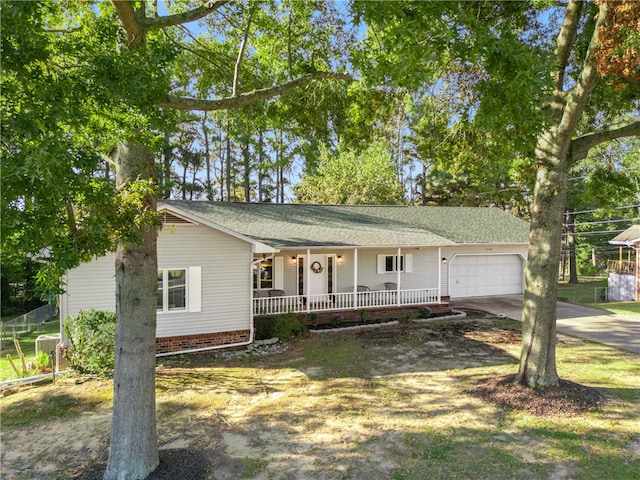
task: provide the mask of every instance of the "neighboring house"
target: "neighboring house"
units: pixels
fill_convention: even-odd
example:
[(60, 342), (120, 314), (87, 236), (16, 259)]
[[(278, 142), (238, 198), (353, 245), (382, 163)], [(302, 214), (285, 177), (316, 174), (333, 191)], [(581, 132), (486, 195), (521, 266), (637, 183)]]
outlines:
[[(447, 305), (450, 298), (523, 293), (523, 274), (528, 242), (528, 224), (497, 208), (391, 206), (349, 206), (161, 201), (158, 206), (164, 225), (158, 240), (158, 289), (157, 350), (160, 355), (252, 343), (254, 320), (260, 316), (296, 312), (306, 319), (368, 312), (394, 316), (401, 308)], [(92, 307), (115, 310), (114, 254), (80, 266), (66, 274), (66, 293), (61, 296), (61, 319)]]
[[(640, 300), (639, 287), (640, 271), (638, 265), (638, 252), (640, 248), (640, 225), (632, 226), (609, 241), (610, 244), (619, 246), (620, 251), (619, 260), (610, 260), (607, 265), (608, 279), (607, 297), (609, 301), (635, 301)], [(627, 248), (627, 260), (624, 260), (624, 249)], [(636, 259), (632, 260), (631, 252), (635, 252), (634, 258)]]

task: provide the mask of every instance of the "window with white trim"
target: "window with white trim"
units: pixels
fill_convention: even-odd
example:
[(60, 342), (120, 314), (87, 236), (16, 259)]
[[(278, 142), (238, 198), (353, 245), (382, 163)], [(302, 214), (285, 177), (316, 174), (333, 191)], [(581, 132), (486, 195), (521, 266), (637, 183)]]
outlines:
[(158, 313), (169, 312), (184, 311), (197, 312), (201, 311), (201, 267), (158, 269), (157, 308)]
[(274, 288), (273, 283), (274, 278), (273, 257), (260, 259), (254, 257), (253, 270), (253, 290), (260, 290), (264, 289), (266, 290)]
[(379, 254), (377, 257), (377, 274), (400, 272), (411, 273), (412, 269), (412, 254), (400, 255), (391, 255)]

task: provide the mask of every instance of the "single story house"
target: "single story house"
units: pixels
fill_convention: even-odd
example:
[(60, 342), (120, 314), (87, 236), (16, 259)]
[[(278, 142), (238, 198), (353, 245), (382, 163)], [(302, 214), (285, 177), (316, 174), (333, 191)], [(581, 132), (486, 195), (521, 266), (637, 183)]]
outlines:
[[(612, 239), (608, 242), (613, 245), (619, 246), (619, 260), (609, 260), (607, 266), (608, 278), (607, 297), (609, 301), (635, 301), (640, 300), (640, 271), (638, 265), (638, 252), (640, 249), (640, 225), (634, 225)], [(627, 260), (624, 259), (624, 253), (625, 247), (627, 250)], [(631, 256), (635, 251), (635, 256)]]
[[(158, 207), (164, 225), (158, 239), (157, 353), (161, 355), (248, 344), (253, 341), (254, 320), (262, 316), (294, 312), (308, 319), (320, 316), (383, 312), (389, 317), (397, 314), (399, 309), (441, 305), (459, 297), (518, 294), (523, 292), (529, 228), (528, 224), (497, 208), (229, 203), (172, 200), (159, 202)], [(66, 291), (60, 298), (61, 320), (91, 307), (115, 311), (114, 255), (108, 255), (66, 272)]]

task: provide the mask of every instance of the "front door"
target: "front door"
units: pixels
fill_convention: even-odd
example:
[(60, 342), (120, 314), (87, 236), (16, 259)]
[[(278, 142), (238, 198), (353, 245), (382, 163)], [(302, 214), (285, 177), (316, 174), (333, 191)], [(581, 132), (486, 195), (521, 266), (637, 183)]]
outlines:
[[(309, 255), (309, 265), (305, 268), (307, 257), (302, 255), (298, 260), (299, 270), (299, 293), (306, 295), (322, 295), (329, 294), (334, 292), (335, 278), (335, 255), (315, 254)], [(306, 284), (308, 277), (308, 285)]]
[(309, 266), (310, 270), (309, 275), (308, 295), (319, 295), (328, 293), (327, 284), (327, 255), (311, 255), (309, 261)]

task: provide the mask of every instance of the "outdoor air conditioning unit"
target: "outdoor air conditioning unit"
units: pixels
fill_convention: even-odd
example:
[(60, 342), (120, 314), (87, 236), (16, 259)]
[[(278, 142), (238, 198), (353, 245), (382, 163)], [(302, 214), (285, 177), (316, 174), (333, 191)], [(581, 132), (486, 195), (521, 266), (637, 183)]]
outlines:
[(60, 343), (61, 339), (60, 334), (47, 334), (43, 335), (39, 335), (36, 339), (35, 345), (36, 355), (41, 351), (45, 352), (48, 356), (53, 351), (55, 356), (56, 346)]

